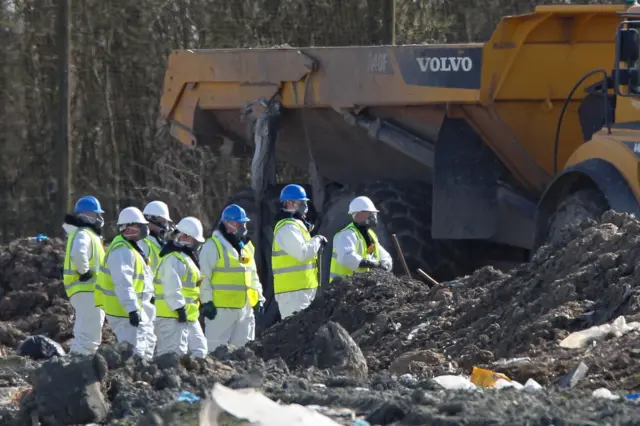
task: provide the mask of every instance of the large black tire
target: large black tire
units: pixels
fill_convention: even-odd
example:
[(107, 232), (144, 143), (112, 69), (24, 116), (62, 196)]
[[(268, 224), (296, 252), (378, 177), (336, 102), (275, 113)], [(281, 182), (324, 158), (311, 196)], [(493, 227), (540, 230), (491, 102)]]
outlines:
[(541, 242), (545, 243), (555, 243), (559, 241), (561, 237), (562, 231), (568, 225), (588, 219), (598, 220), (609, 207), (607, 200), (601, 192), (595, 188), (585, 188), (572, 192), (564, 197), (557, 205), (554, 211), (549, 218), (547, 226), (546, 238)]
[(378, 181), (361, 185), (354, 190), (345, 190), (334, 193), (325, 207), (317, 233), (323, 235), (330, 241), (324, 250), (321, 266), (322, 282), (325, 287), (328, 282), (334, 235), (348, 224), (351, 219), (348, 213), (348, 205), (355, 196), (366, 195), (372, 200), (380, 211), (378, 224), (375, 230), (382, 246), (388, 250), (394, 259), (394, 273), (404, 274), (403, 266), (390, 236), (396, 234), (410, 271), (414, 275), (419, 267), (438, 280), (449, 280), (468, 272), (468, 256), (466, 246), (463, 242), (432, 240), (431, 235), (432, 194), (430, 185), (415, 181)]

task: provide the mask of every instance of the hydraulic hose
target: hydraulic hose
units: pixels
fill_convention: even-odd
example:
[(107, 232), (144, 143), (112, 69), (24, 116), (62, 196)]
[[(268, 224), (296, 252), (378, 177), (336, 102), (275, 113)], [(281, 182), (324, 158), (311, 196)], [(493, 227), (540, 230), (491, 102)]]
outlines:
[(600, 73), (604, 74), (603, 81), (603, 87), (602, 91), (603, 95), (603, 103), (605, 124), (609, 123), (608, 122), (608, 76), (606, 70), (601, 68), (593, 70), (583, 75), (573, 86), (565, 100), (559, 116), (554, 140), (553, 163), (553, 172), (555, 176), (558, 171), (558, 164), (557, 166), (558, 159), (559, 139), (563, 118), (569, 103), (574, 93), (584, 82), (588, 78), (595, 74)]

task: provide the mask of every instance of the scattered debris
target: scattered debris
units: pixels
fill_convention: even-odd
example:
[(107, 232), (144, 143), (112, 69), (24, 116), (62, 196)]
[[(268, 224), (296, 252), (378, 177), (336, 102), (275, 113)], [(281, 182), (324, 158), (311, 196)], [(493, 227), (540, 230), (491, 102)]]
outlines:
[[(434, 294), (422, 282), (377, 271), (338, 279), (306, 310), (266, 330), (257, 341), (244, 348), (219, 347), (213, 356), (203, 360), (169, 354), (148, 362), (136, 358), (128, 345), (105, 344), (94, 357), (81, 357), (71, 354), (42, 362), (15, 356), (19, 344), (29, 337), (46, 336), (66, 348), (72, 336), (73, 313), (60, 281), (63, 246), (57, 239), (24, 239), (0, 248), (0, 347), (7, 355), (0, 359), (0, 390), (12, 390), (0, 394), (0, 424), (7, 425), (32, 424), (33, 418), (44, 424), (82, 423), (127, 424), (196, 424), (212, 387), (218, 383), (229, 390), (253, 388), (276, 402), (314, 407), (339, 425), (352, 425), (359, 420), (373, 424), (465, 424), (474, 423), (519, 424), (525, 419), (537, 424), (632, 424), (640, 415), (637, 395), (628, 392), (638, 388), (637, 361), (640, 357), (634, 323), (640, 321), (640, 288), (634, 285), (640, 277), (640, 222), (628, 216), (607, 212), (600, 222), (589, 221), (567, 228), (558, 244), (542, 247), (530, 263), (504, 273), (488, 267), (456, 280), (455, 287), (445, 286)], [(581, 340), (569, 348), (559, 345), (572, 334), (597, 326), (600, 331), (613, 321), (608, 333), (619, 337)], [(474, 367), (491, 372), (495, 384), (482, 388), (470, 382)], [(105, 327), (104, 343), (113, 343), (113, 334)], [(67, 385), (55, 389), (53, 384), (62, 381)], [(15, 392), (32, 389), (15, 399)], [(618, 402), (613, 397), (628, 394)]]

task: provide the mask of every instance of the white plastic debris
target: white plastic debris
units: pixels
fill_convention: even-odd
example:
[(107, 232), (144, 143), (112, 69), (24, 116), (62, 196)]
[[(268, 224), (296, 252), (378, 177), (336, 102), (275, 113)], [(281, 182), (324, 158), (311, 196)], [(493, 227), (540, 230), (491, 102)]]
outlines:
[(477, 389), (477, 386), (472, 383), (467, 377), (454, 375), (445, 375), (443, 376), (438, 376), (432, 379), (438, 384), (446, 389), (451, 390)]
[(608, 399), (612, 400), (616, 400), (620, 398), (620, 396), (614, 394), (609, 390), (605, 388), (599, 388), (595, 390), (594, 390), (592, 394), (593, 397), (600, 398)]
[(408, 334), (406, 338), (407, 341), (411, 341), (417, 334), (419, 332), (422, 330), (426, 329), (429, 323), (428, 322), (424, 322), (413, 328)]
[(514, 380), (510, 381), (501, 378), (496, 381), (496, 384), (492, 387), (496, 389), (515, 388), (516, 390), (520, 390), (523, 389), (523, 385), (518, 382)]
[(518, 357), (520, 358), (501, 359), (493, 363), (494, 366), (503, 366), (517, 364), (526, 363), (530, 363), (532, 358), (528, 357)]
[(588, 329), (572, 333), (560, 342), (561, 347), (572, 349), (576, 349), (585, 347), (595, 341), (601, 340), (609, 335), (619, 337), (629, 332), (640, 328), (640, 322), (632, 322), (627, 324), (624, 316), (619, 316), (610, 324), (604, 324), (599, 326), (595, 326)]
[(524, 389), (527, 390), (542, 390), (543, 388), (539, 383), (534, 380), (530, 378), (525, 382)]
[(212, 390), (212, 397), (203, 401), (200, 416), (200, 426), (213, 426), (218, 424), (217, 419), (224, 412), (240, 420), (247, 420), (251, 426), (340, 426), (337, 422), (317, 412), (297, 404), (281, 405), (253, 389), (245, 389), (233, 390), (217, 383)]

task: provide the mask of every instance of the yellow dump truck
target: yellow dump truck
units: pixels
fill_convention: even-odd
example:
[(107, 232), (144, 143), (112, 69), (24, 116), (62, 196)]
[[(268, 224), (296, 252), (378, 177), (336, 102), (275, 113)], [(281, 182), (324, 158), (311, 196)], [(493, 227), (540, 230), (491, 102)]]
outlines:
[[(263, 272), (268, 272), (274, 214), (278, 207), (275, 158), (310, 172), (317, 232), (330, 238), (348, 222), (347, 206), (353, 195), (369, 195), (382, 209), (378, 232), (385, 246), (394, 251), (389, 234), (397, 233), (412, 273), (419, 267), (444, 280), (485, 263), (525, 261), (541, 243), (557, 241), (564, 225), (576, 219), (596, 217), (608, 208), (637, 214), (640, 210), (640, 87), (639, 52), (640, 7), (627, 5), (538, 6), (532, 14), (504, 17), (488, 42), (482, 44), (180, 50), (170, 53), (161, 102), (161, 114), (174, 137), (188, 146), (217, 144), (228, 141), (254, 148), (252, 191), (241, 193), (235, 200), (247, 206), (254, 221), (253, 236), (261, 247)], [(328, 270), (331, 246), (325, 252), (323, 267)]]

